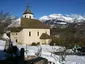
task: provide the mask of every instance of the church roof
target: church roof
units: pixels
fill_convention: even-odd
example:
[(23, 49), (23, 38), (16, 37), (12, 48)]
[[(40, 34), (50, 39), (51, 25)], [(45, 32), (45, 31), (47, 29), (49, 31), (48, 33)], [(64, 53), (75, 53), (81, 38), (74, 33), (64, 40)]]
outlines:
[(50, 27), (40, 21), (36, 19), (31, 19), (25, 18), (21, 18), (21, 27), (24, 28), (34, 28), (32, 29), (36, 28), (40, 29), (38, 28), (43, 29), (50, 29)]
[[(17, 23), (13, 23), (11, 24), (12, 25), (7, 28), (7, 30), (10, 30), (11, 32), (18, 32), (22, 30), (23, 28), (28, 28), (29, 29), (31, 28), (31, 29), (50, 29), (50, 27), (47, 25), (36, 19), (21, 18), (21, 20), (20, 21), (16, 21), (16, 22), (20, 22), (18, 25)], [(20, 25), (19, 24), (20, 24)], [(19, 26), (18, 26), (19, 25)]]
[(10, 27), (6, 30), (10, 30), (12, 32), (19, 32), (23, 29), (20, 27)]
[(42, 33), (41, 37), (40, 35), (40, 39), (51, 39), (51, 36), (45, 33)]
[(27, 8), (23, 14), (33, 14), (29, 8), (29, 6), (27, 6)]

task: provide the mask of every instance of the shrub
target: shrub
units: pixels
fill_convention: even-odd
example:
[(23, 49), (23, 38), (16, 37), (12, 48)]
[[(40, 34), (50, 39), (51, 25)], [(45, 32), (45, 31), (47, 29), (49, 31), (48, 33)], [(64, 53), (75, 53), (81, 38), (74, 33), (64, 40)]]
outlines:
[(30, 45), (34, 46), (37, 46), (37, 43), (34, 42)]
[(38, 42), (37, 45), (40, 45), (40, 42)]

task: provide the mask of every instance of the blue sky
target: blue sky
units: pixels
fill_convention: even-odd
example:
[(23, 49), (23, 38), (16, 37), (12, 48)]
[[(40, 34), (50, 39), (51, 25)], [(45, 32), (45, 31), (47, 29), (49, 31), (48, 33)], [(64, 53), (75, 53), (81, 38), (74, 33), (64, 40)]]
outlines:
[(85, 13), (85, 0), (0, 0), (0, 10), (5, 12), (9, 12), (10, 14), (18, 17), (22, 17), (22, 14), (26, 8), (27, 5), (30, 4), (30, 8), (32, 12), (33, 12), (35, 17), (38, 18), (42, 17), (41, 16), (53, 14), (59, 14), (59, 13), (64, 15), (67, 14), (77, 14), (84, 15)]

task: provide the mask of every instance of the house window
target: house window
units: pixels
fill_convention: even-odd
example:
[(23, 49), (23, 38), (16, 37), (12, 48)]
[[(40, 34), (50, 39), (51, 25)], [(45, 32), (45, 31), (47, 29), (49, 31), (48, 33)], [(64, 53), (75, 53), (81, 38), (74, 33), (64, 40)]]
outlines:
[(31, 16), (29, 16), (29, 19), (31, 19)]
[(31, 36), (31, 32), (29, 32), (29, 36)]
[(17, 43), (17, 38), (16, 41)]
[(25, 17), (26, 19), (26, 14)]
[(39, 32), (37, 32), (37, 36), (39, 36)]

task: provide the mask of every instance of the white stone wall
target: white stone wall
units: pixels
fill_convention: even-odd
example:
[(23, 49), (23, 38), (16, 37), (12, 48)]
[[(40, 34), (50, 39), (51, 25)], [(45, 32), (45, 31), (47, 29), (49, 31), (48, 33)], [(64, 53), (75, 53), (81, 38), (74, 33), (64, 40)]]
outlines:
[(17, 32), (12, 32), (10, 33), (11, 37), (10, 35), (11, 41), (16, 42), (17, 39), (17, 43), (19, 41), (18, 38), (19, 33)]
[(17, 39), (18, 39), (18, 43), (22, 43), (23, 39), (22, 31), (20, 31), (17, 36), (18, 36)]
[[(40, 44), (44, 44), (44, 43), (48, 44), (51, 40), (52, 39), (40, 39), (40, 37), (42, 34), (43, 33), (48, 33), (46, 34), (50, 35), (50, 29), (23, 29), (19, 32), (12, 32), (10, 33), (11, 37), (12, 42), (13, 41), (16, 41), (16, 38), (18, 43), (27, 44), (29, 45), (33, 43), (34, 42), (36, 43), (40, 42)], [(29, 36), (29, 32), (31, 32), (31, 36)], [(39, 36), (38, 37), (37, 32), (39, 32)], [(16, 33), (17, 33), (17, 34), (16, 35)]]
[(16, 42), (17, 39), (17, 43), (22, 43), (23, 39), (22, 41), (22, 31), (18, 32), (12, 32), (10, 33), (11, 37), (11, 40)]
[(41, 44), (48, 44), (53, 40), (51, 39), (42, 39), (40, 40)]
[[(23, 41), (21, 41), (25, 44), (32, 44), (33, 42), (37, 43), (41, 41), (40, 38), (40, 37), (42, 34), (43, 33), (48, 33), (46, 34), (50, 35), (50, 29), (23, 29), (22, 32), (23, 37), (22, 35), (22, 37)], [(31, 36), (29, 36), (29, 32), (31, 32)], [(39, 32), (39, 36), (38, 37), (37, 32)]]
[(33, 19), (33, 15), (31, 14), (25, 14), (24, 13), (23, 18), (30, 18), (30, 16), (32, 20)]

